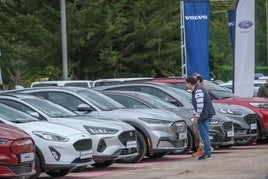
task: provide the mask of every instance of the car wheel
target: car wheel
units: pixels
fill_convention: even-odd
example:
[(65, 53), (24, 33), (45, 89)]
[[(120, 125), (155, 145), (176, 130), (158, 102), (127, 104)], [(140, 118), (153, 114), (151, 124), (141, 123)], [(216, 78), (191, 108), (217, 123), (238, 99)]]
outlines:
[(187, 140), (188, 138), (187, 146), (186, 148), (182, 150), (177, 150), (169, 153), (172, 155), (184, 154), (188, 154), (189, 152), (193, 150), (194, 146), (194, 137), (191, 131), (188, 129), (187, 132)]
[(118, 162), (125, 163), (133, 163), (142, 161), (147, 152), (147, 147), (148, 149), (146, 141), (143, 135), (138, 131), (137, 132), (137, 150), (139, 154), (138, 155), (134, 157), (130, 157), (118, 160), (120, 161)]
[(247, 145), (251, 145), (252, 144), (257, 140), (258, 136), (254, 136), (250, 137), (245, 137), (240, 139), (236, 139), (235, 141), (235, 145), (240, 146)]
[(38, 179), (42, 171), (40, 157), (39, 158), (38, 154), (36, 154), (35, 159), (35, 167), (36, 173), (33, 175), (28, 178), (30, 179)]
[(50, 175), (52, 177), (61, 177), (67, 175), (70, 171), (69, 167), (68, 169), (64, 169), (52, 170), (47, 171), (46, 174)]
[(104, 168), (109, 166), (113, 164), (115, 162), (112, 160), (110, 161), (108, 161), (100, 162), (92, 164), (93, 167), (98, 168)]

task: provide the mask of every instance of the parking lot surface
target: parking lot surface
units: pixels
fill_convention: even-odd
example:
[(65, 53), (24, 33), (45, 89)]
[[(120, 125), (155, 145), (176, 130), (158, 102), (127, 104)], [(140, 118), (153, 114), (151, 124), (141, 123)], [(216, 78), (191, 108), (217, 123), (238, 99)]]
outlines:
[[(213, 159), (200, 161), (196, 158), (192, 158), (191, 155), (167, 155), (159, 159), (145, 159), (142, 163), (126, 164), (116, 163), (107, 168), (101, 169), (90, 167), (81, 172), (73, 172), (62, 178), (71, 179), (84, 179), (88, 178), (93, 179), (162, 179), (176, 179), (180, 178), (193, 179), (268, 179), (268, 144), (264, 144), (260, 145), (240, 146), (231, 147), (230, 149), (219, 150), (219, 149), (213, 151)], [(46, 179), (51, 178), (44, 174), (42, 174), (40, 178)]]

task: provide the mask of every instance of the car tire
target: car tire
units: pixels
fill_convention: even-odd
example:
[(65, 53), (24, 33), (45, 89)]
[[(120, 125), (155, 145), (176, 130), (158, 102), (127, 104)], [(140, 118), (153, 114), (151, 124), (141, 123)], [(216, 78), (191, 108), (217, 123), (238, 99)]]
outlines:
[(92, 164), (93, 167), (98, 168), (104, 168), (112, 165), (114, 162), (115, 161), (111, 160), (109, 161), (99, 162)]
[(69, 169), (65, 169), (51, 170), (50, 170), (45, 173), (52, 177), (62, 177), (66, 175), (70, 172), (71, 169), (67, 168)]
[(139, 154), (138, 155), (134, 157), (130, 157), (122, 159), (121, 159), (117, 162), (126, 163), (136, 163), (142, 161), (147, 152), (147, 148), (148, 149), (146, 141), (144, 137), (141, 132), (137, 131), (137, 149)]
[(35, 156), (35, 169), (36, 173), (28, 178), (31, 179), (38, 179), (40, 175), (42, 172), (42, 170), (40, 158), (37, 153)]
[(182, 150), (177, 150), (169, 153), (172, 155), (179, 155), (191, 153), (189, 152), (192, 151), (195, 145), (194, 144), (194, 137), (192, 132), (188, 129), (187, 130), (187, 140), (188, 138), (187, 146), (186, 148)]

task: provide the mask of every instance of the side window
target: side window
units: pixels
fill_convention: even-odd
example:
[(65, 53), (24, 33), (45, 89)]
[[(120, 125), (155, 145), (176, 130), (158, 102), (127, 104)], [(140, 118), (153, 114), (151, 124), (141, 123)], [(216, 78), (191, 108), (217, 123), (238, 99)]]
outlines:
[(127, 97), (115, 95), (106, 95), (109, 97), (113, 99), (121, 104), (127, 108), (133, 108), (130, 103), (130, 102)]
[(156, 88), (148, 87), (141, 87), (141, 92), (142, 92), (153, 95), (159, 98), (168, 102), (171, 100), (175, 100), (173, 98), (164, 92)]
[(48, 100), (49, 100), (62, 106), (72, 111), (77, 111), (77, 109), (78, 105), (83, 103), (83, 101), (77, 98), (76, 97), (66, 93), (53, 92), (49, 92), (48, 95)]
[[(27, 113), (27, 114), (32, 115), (30, 114), (36, 112), (35, 110), (21, 103), (19, 103), (15, 101), (8, 100), (2, 99), (0, 99), (0, 103), (5, 104), (20, 111)], [(39, 114), (39, 118), (38, 119), (42, 120), (46, 120), (42, 115), (38, 113)]]
[(106, 95), (123, 105), (127, 108), (149, 108), (146, 106), (141, 102), (137, 100), (126, 96), (112, 95)]

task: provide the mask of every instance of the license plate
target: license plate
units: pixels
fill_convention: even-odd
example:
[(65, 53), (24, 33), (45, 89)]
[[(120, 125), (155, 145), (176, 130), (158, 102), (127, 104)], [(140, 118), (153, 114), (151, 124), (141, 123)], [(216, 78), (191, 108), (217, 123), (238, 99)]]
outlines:
[(256, 124), (251, 124), (250, 127), (251, 130), (257, 129), (257, 124), (255, 123)]
[(187, 133), (179, 133), (179, 140), (183, 139), (187, 139)]
[(137, 146), (137, 142), (135, 141), (127, 141), (126, 146), (126, 148), (136, 148)]
[(19, 159), (20, 157), (20, 162), (24, 162), (33, 161), (34, 159), (34, 153), (33, 152), (29, 152), (31, 153), (20, 154)]
[(80, 159), (91, 158), (92, 158), (92, 152), (90, 151), (83, 151), (81, 152), (80, 153)]
[(234, 131), (233, 130), (231, 131), (227, 131), (227, 137), (233, 137), (234, 135)]

